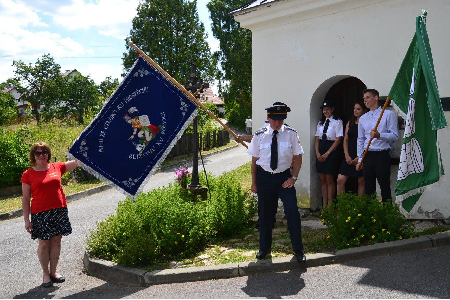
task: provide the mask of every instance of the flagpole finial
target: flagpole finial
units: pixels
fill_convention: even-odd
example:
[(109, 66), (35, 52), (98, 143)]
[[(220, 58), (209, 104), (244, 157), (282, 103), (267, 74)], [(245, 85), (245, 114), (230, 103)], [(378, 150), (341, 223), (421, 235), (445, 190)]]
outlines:
[(425, 9), (422, 9), (422, 16), (426, 17), (428, 13)]

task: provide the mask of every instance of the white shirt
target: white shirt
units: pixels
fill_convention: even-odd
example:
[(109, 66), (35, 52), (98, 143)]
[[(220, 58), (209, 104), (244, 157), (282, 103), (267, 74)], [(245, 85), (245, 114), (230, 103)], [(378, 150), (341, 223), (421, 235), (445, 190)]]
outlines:
[(270, 124), (266, 124), (261, 130), (256, 132), (246, 152), (254, 157), (259, 158), (256, 162), (256, 164), (262, 167), (265, 171), (279, 173), (285, 171), (290, 168), (293, 156), (303, 154), (304, 152), (302, 146), (300, 145), (297, 133), (294, 129), (283, 124), (277, 134), (278, 150), (278, 164), (276, 170), (272, 170), (270, 167), (271, 147), (273, 134), (273, 130), (270, 126)]
[(250, 119), (246, 119), (245, 121), (246, 127), (252, 127), (252, 120)]
[[(375, 151), (390, 150), (390, 142), (395, 142), (398, 138), (398, 123), (396, 114), (386, 109), (376, 130), (380, 133), (380, 138), (374, 138), (370, 144), (369, 151)], [(375, 127), (382, 110), (379, 106), (375, 111), (370, 111), (362, 115), (359, 120), (358, 128), (357, 153), (360, 161), (361, 159), (370, 139), (370, 133)]]
[[(335, 141), (338, 137), (343, 137), (343, 124), (342, 120), (334, 119), (333, 115), (332, 117), (328, 119), (330, 120), (328, 128), (326, 134), (327, 136), (327, 140), (331, 141)], [(323, 124), (320, 124), (320, 120), (318, 123), (315, 135), (321, 139), (323, 134), (325, 123), (327, 119), (326, 119)]]

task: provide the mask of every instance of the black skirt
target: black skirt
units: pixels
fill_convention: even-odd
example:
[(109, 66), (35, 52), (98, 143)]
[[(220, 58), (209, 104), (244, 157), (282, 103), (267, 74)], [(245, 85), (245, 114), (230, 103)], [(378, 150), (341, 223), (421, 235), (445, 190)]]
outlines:
[(57, 208), (37, 213), (31, 215), (31, 223), (33, 227), (31, 235), (31, 238), (34, 239), (48, 240), (56, 236), (62, 235), (66, 236), (72, 233), (72, 230), (68, 215), (68, 210), (66, 206), (61, 208)]
[[(331, 152), (330, 154), (324, 162), (320, 162), (316, 157), (316, 172), (322, 174), (326, 174), (337, 175), (339, 169), (340, 161), (340, 154), (339, 156), (336, 148), (335, 151)], [(324, 141), (320, 140), (319, 149), (319, 154), (323, 154), (333, 145), (334, 141), (330, 141), (328, 140)]]
[(339, 170), (339, 174), (345, 175), (351, 177), (362, 177), (363, 175), (363, 171), (357, 171), (355, 165), (348, 165), (345, 159), (342, 162), (342, 163)]

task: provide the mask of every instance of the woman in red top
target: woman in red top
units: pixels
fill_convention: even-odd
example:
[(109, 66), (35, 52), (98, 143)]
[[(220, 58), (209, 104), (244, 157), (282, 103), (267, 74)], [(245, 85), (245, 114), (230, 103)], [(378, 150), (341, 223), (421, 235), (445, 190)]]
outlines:
[(68, 217), (67, 202), (61, 184), (61, 177), (65, 172), (69, 172), (75, 169), (78, 165), (76, 161), (60, 162), (50, 163), (51, 155), (51, 149), (45, 142), (37, 142), (31, 147), (30, 156), (31, 167), (23, 173), (21, 181), (23, 194), (22, 205), (25, 224), (25, 229), (31, 234), (31, 238), (39, 241), (37, 254), (43, 271), (43, 287), (52, 287), (54, 283), (60, 283), (65, 281), (65, 278), (57, 273), (56, 270), (60, 253), (62, 235), (69, 235), (72, 231), (71, 225)]

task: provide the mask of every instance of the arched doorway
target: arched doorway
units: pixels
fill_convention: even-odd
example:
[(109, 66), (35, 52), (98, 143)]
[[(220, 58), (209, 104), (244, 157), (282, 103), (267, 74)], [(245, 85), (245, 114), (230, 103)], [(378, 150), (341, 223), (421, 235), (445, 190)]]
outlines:
[[(359, 79), (355, 77), (346, 75), (337, 75), (327, 80), (320, 85), (315, 92), (311, 100), (310, 118), (311, 130), (310, 167), (311, 165), (310, 180), (310, 207), (314, 210), (322, 205), (320, 183), (319, 177), (315, 170), (316, 162), (316, 158), (314, 145), (316, 126), (322, 115), (320, 107), (324, 99), (331, 100), (335, 103), (335, 108), (334, 115), (337, 117), (342, 119), (344, 126), (352, 116), (354, 103), (358, 100), (362, 100), (362, 92), (367, 86)], [(349, 182), (349, 188), (355, 183)]]

